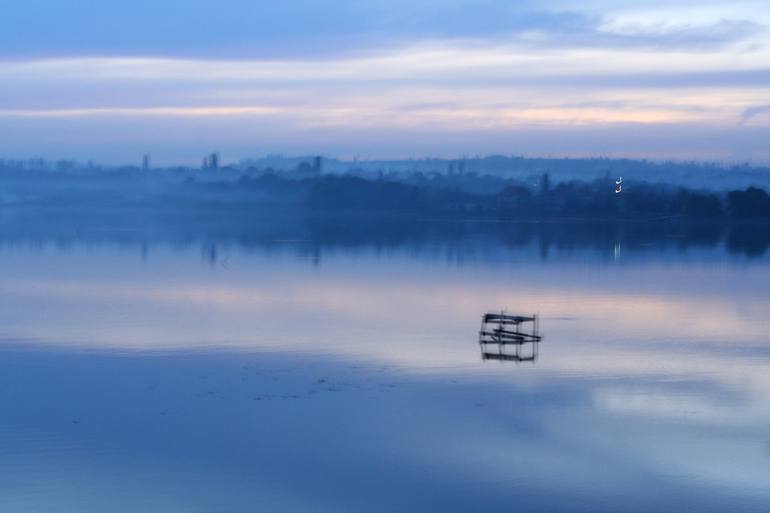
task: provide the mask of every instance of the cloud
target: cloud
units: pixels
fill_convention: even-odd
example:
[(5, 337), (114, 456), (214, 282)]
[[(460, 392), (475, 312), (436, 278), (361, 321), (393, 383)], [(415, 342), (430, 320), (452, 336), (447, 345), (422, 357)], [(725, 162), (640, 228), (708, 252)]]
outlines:
[(530, 10), (524, 2), (489, 0), (482, 2), (427, 0), (423, 2), (400, 0), (361, 2), (357, 0), (289, 0), (282, 2), (254, 2), (250, 0), (222, 0), (214, 6), (209, 1), (197, 0), (136, 1), (103, 0), (97, 3), (67, 5), (49, 0), (32, 0), (4, 8), (4, 29), (0, 34), (0, 54), (6, 57), (85, 56), (158, 56), (218, 58), (303, 59), (377, 52), (419, 40), (448, 39), (481, 39), (533, 29), (551, 31), (583, 22), (584, 15)]
[(757, 116), (759, 116), (763, 114), (770, 113), (770, 105), (762, 105), (748, 108), (743, 111), (741, 118), (741, 123), (742, 125), (747, 123)]
[(685, 18), (664, 24), (636, 23), (612, 24), (612, 10), (606, 9), (600, 13), (591, 10), (591, 5), (548, 8), (529, 0), (427, 0), (419, 2), (404, 0), (288, 0), (281, 2), (256, 2), (249, 0), (223, 0), (213, 5), (205, 0), (126, 1), (110, 0), (76, 4), (44, 0), (30, 0), (3, 8), (3, 30), (0, 34), (0, 57), (12, 58), (83, 56), (138, 56), (209, 58), (309, 59), (372, 54), (424, 41), (465, 41), (468, 45), (492, 41), (508, 41), (531, 46), (561, 48), (615, 48), (622, 47), (708, 50), (732, 44), (755, 35), (763, 30), (763, 26), (740, 11), (732, 17), (695, 23)]
[[(708, 130), (747, 129), (724, 140), (750, 135), (746, 157), (754, 154), (763, 127), (735, 127), (761, 114), (770, 80), (770, 41), (765, 27), (770, 23), (770, 9), (740, 1), (728, 9), (708, 0), (703, 8), (693, 2), (677, 2), (673, 11), (630, 0), (614, 7), (603, 0), (581, 3), (570, 0), (542, 3), (529, 0), (409, 0), (288, 0), (282, 3), (224, 0), (215, 6), (204, 0), (133, 1), (104, 0), (90, 5), (31, 0), (4, 8), (0, 45), (0, 130), (9, 134), (0, 144), (0, 153), (47, 144), (58, 149), (66, 138), (72, 148), (115, 147), (120, 144), (195, 144), (217, 138), (217, 147), (225, 148), (229, 140), (246, 149), (259, 138), (269, 150), (339, 151), (344, 154), (399, 155), (456, 149), (459, 134), (463, 133), (463, 152), (503, 151), (526, 130), (536, 129), (519, 150), (584, 153), (597, 151), (595, 141), (578, 136), (617, 125), (633, 141), (603, 138), (601, 152), (643, 152), (633, 132), (641, 125), (653, 128), (645, 138), (663, 139), (669, 125), (703, 128), (682, 130), (675, 150), (666, 139), (649, 148), (697, 152), (688, 158), (709, 158), (713, 149)], [(552, 138), (555, 130), (586, 145), (581, 151)], [(201, 134), (183, 123), (194, 117)], [(175, 134), (183, 133), (194, 139), (183, 143)], [(338, 140), (347, 137), (351, 143), (343, 148)]]
[(714, 23), (698, 25), (685, 24), (666, 26), (655, 25), (651, 26), (640, 25), (622, 26), (609, 29), (602, 26), (601, 22), (571, 31), (561, 31), (546, 35), (537, 42), (541, 44), (562, 47), (609, 48), (644, 48), (666, 50), (675, 50), (706, 51), (724, 47), (761, 33), (767, 28), (760, 24), (746, 20), (721, 20)]

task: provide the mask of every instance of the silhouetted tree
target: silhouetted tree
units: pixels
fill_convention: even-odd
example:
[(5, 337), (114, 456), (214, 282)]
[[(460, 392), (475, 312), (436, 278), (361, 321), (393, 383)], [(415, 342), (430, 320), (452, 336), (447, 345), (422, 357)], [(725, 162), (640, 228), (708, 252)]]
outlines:
[(770, 197), (765, 190), (754, 187), (750, 187), (743, 191), (730, 191), (727, 196), (728, 210), (731, 216), (742, 219), (757, 218), (770, 218)]

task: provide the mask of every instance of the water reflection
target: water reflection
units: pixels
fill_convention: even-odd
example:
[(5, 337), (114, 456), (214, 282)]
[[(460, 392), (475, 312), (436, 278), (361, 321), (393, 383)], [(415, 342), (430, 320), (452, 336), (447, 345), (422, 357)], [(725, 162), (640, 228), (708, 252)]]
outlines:
[(43, 247), (51, 245), (63, 250), (78, 245), (103, 244), (136, 246), (143, 258), (151, 257), (151, 246), (160, 244), (176, 247), (199, 246), (204, 259), (213, 265), (220, 256), (222, 247), (237, 247), (247, 250), (269, 250), (292, 244), (297, 251), (305, 253), (317, 265), (326, 251), (359, 251), (372, 249), (378, 252), (405, 249), (413, 253), (428, 254), (437, 246), (452, 248), (457, 259), (487, 257), (482, 247), (497, 247), (511, 250), (533, 248), (538, 258), (545, 260), (554, 252), (581, 250), (602, 253), (608, 261), (635, 254), (654, 255), (662, 252), (713, 249), (752, 258), (764, 256), (770, 246), (770, 227), (764, 223), (722, 224), (718, 223), (656, 222), (599, 223), (595, 222), (561, 223), (428, 220), (406, 216), (340, 215), (314, 215), (269, 211), (244, 215), (234, 212), (202, 209), (195, 212), (124, 210), (82, 211), (11, 208), (0, 211), (0, 247), (18, 246)]
[(490, 360), (516, 362), (516, 363), (525, 362), (535, 363), (538, 357), (538, 350), (539, 342), (534, 341), (530, 342), (524, 342), (512, 344), (496, 343), (485, 343), (481, 344), (481, 356), (483, 361)]
[[(358, 219), (272, 222), (245, 219), (232, 224), (208, 217), (141, 223), (136, 219), (74, 222), (51, 217), (47, 225), (12, 226), (5, 211), (0, 246), (0, 511), (165, 511), (251, 511), (257, 503), (272, 511), (508, 511), (513, 503), (519, 511), (767, 511), (770, 506), (767, 428), (770, 418), (770, 266), (760, 234), (746, 236), (753, 242), (729, 242), (730, 227), (665, 228), (581, 226), (384, 222), (379, 228)], [(547, 331), (548, 357), (539, 358), (538, 332), (526, 328), (534, 315), (495, 317), (501, 305), (519, 313), (539, 312)], [(481, 361), (468, 335), (486, 310), (480, 333)], [(527, 363), (518, 373), (488, 360)]]

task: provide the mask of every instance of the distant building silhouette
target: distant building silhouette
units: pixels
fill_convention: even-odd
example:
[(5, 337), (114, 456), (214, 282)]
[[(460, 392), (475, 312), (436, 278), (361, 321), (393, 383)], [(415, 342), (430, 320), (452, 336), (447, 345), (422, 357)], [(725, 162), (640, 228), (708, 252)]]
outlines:
[(209, 169), (213, 170), (219, 168), (219, 164), (220, 158), (218, 152), (214, 152), (208, 155), (203, 158), (202, 167), (204, 169)]
[(37, 170), (46, 170), (48, 166), (47, 161), (42, 158), (38, 157), (29, 159), (28, 158), (27, 165), (28, 169)]
[(149, 154), (145, 154), (142, 159), (142, 169), (146, 171), (150, 169), (151, 162)]
[(449, 161), (447, 168), (447, 175), (452, 176), (461, 176), (465, 174), (466, 166), (466, 161), (463, 157), (463, 159)]
[(69, 171), (74, 169), (75, 167), (75, 161), (71, 160), (58, 160), (56, 163), (56, 169), (59, 171)]

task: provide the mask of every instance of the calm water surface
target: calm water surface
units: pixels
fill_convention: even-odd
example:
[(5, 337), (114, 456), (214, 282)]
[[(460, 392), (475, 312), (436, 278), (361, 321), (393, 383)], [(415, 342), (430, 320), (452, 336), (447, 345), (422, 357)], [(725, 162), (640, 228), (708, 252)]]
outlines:
[[(770, 259), (763, 244), (742, 245), (728, 232), (673, 233), (638, 227), (623, 228), (464, 225), (399, 235), (399, 228), (374, 227), (350, 234), (344, 223), (316, 229), (250, 231), (162, 229), (154, 225), (81, 227), (77, 223), (54, 229), (15, 226), (0, 242), (0, 512), (207, 512), (636, 511), (770, 511)], [(534, 362), (482, 361), (477, 332), (482, 312), (503, 309), (522, 314), (539, 313), (543, 337)]]

